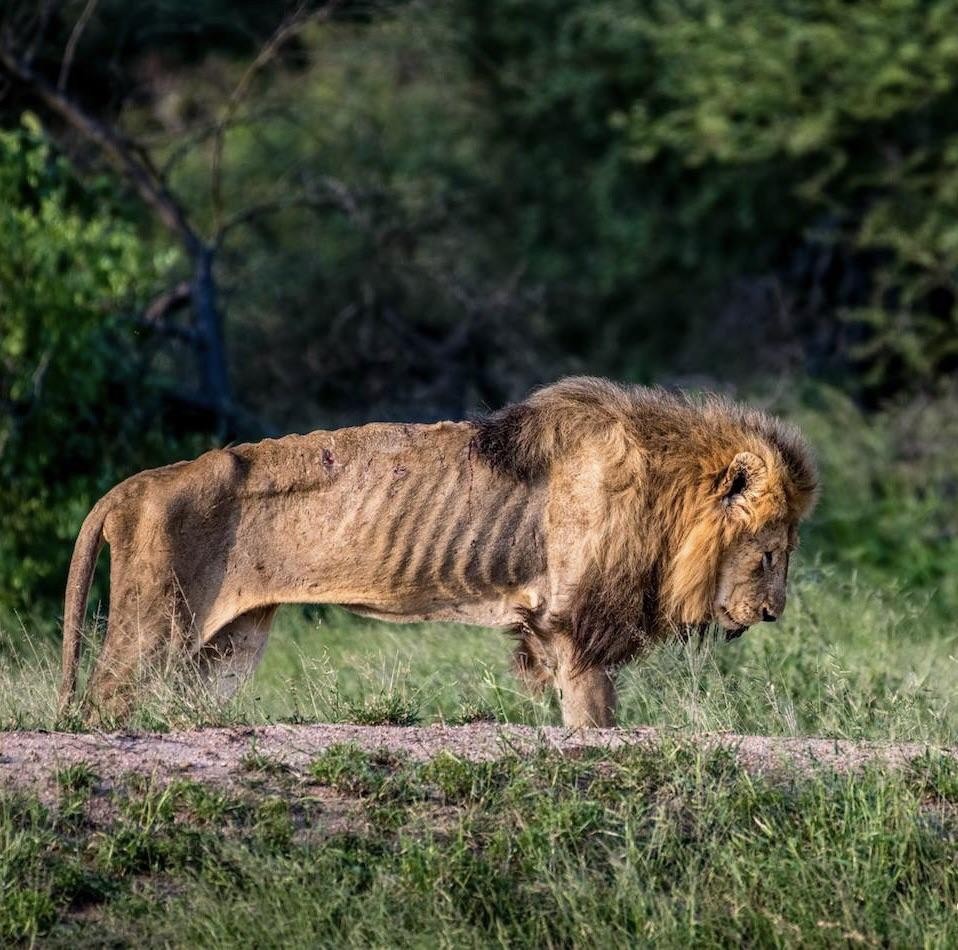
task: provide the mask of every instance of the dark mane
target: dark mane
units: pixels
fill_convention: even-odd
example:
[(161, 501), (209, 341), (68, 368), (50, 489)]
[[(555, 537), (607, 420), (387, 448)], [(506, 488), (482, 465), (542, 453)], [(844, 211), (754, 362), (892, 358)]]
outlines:
[(476, 432), (473, 443), (480, 458), (495, 471), (521, 482), (533, 481), (545, 474), (548, 468), (548, 459), (529, 451), (524, 445), (524, 441), (537, 425), (535, 410), (525, 402), (509, 406), (475, 422)]

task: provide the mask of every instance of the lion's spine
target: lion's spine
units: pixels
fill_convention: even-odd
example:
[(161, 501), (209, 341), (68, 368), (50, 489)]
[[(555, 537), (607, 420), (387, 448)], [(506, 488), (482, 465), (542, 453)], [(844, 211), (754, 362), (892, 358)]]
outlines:
[(76, 687), (86, 608), (97, 560), (105, 540), (103, 530), (109, 508), (106, 496), (90, 512), (84, 521), (77, 538), (69, 569), (64, 608), (62, 656), (62, 676), (59, 695), (59, 706), (62, 713), (68, 708), (73, 699)]

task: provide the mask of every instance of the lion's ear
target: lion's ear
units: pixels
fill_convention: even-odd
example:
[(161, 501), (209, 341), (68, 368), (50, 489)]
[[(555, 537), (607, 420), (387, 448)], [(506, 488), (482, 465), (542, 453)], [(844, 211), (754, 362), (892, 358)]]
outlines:
[(730, 516), (748, 517), (755, 502), (763, 490), (767, 472), (765, 463), (759, 456), (744, 450), (735, 456), (719, 479), (718, 492), (721, 503)]

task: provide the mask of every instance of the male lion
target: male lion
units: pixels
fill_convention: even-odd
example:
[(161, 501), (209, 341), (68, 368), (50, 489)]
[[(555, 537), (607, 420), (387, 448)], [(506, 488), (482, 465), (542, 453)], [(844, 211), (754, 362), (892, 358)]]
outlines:
[(172, 657), (192, 657), (217, 694), (229, 695), (260, 659), (277, 605), (291, 602), (338, 604), (356, 613), (397, 621), (448, 620), (513, 629), (517, 634), (516, 669), (529, 683), (556, 685), (567, 727), (611, 725), (615, 706), (613, 670), (658, 640), (716, 621), (733, 637), (758, 620), (775, 620), (784, 607), (789, 554), (797, 540), (797, 524), (814, 502), (817, 474), (799, 432), (762, 413), (713, 397), (702, 400), (593, 378), (568, 378), (481, 421), (424, 425), (377, 424), (236, 446), (130, 477), (97, 502), (82, 526), (71, 562), (65, 604), (61, 705), (68, 706), (75, 692), (81, 629), (96, 558), (104, 541), (111, 545), (111, 599), (106, 638), (88, 686), (88, 714), (114, 717), (128, 713), (140, 675)]

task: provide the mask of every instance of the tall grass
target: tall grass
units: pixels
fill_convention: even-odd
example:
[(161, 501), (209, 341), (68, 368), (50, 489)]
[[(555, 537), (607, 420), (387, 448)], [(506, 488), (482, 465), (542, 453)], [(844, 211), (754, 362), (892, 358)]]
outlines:
[[(958, 736), (958, 636), (916, 600), (810, 564), (796, 569), (789, 606), (780, 623), (755, 627), (738, 641), (665, 645), (620, 673), (622, 725), (649, 724), (671, 729), (881, 739), (953, 744)], [(510, 639), (500, 632), (443, 624), (391, 625), (358, 618), (337, 610), (306, 612), (291, 609), (280, 614), (259, 672), (232, 702), (217, 705), (199, 689), (182, 684), (156, 688), (138, 714), (137, 725), (154, 728), (239, 722), (310, 721), (393, 722), (458, 722), (486, 718), (539, 725), (561, 721), (553, 696), (529, 696), (509, 672)], [(54, 703), (58, 658), (47, 638), (32, 638), (21, 629), (21, 650), (0, 657), (0, 723), (6, 728), (51, 727), (56, 723)]]

